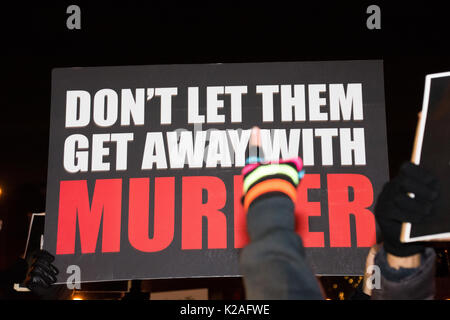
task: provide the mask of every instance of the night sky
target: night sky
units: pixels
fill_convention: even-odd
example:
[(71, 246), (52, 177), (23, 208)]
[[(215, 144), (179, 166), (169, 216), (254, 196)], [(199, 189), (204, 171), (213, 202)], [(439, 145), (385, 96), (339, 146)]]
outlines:
[[(450, 28), (447, 8), (440, 2), (421, 1), (417, 2), (317, 1), (306, 2), (293, 6), (287, 2), (255, 2), (242, 5), (243, 1), (226, 1), (216, 5), (186, 2), (183, 6), (175, 2), (127, 1), (121, 4), (102, 1), (47, 1), (5, 6), (2, 2), (0, 28), (1, 32), (0, 161), (0, 216), (5, 222), (0, 247), (2, 258), (14, 256), (23, 245), (19, 240), (11, 242), (7, 239), (22, 239), (27, 229), (22, 228), (26, 213), (44, 211), (48, 153), (51, 80), (51, 69), (57, 67), (204, 63), (383, 59), (384, 65), (388, 144), (391, 175), (395, 174), (402, 162), (410, 158), (418, 112), (421, 108), (425, 74), (450, 70), (450, 55), (447, 47)], [(381, 30), (368, 30), (366, 26), (366, 9), (371, 3), (381, 6)], [(72, 3), (81, 7), (81, 30), (67, 30), (66, 25), (66, 9)]]

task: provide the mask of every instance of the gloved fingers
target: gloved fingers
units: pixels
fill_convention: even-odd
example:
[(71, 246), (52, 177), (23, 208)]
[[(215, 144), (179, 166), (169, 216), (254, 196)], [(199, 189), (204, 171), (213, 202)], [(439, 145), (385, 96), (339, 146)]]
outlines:
[(48, 268), (40, 266), (41, 265), (37, 265), (31, 270), (30, 275), (33, 276), (42, 276), (44, 279), (49, 281), (50, 282), (55, 282), (56, 280), (56, 275), (53, 271), (48, 269)]
[(423, 183), (416, 179), (406, 176), (401, 178), (403, 179), (399, 179), (399, 183), (405, 193), (412, 193), (418, 198), (422, 199), (426, 201), (432, 201), (438, 198), (438, 190), (428, 185)]
[(390, 181), (390, 182), (385, 183), (380, 194), (379, 195), (377, 200), (375, 204), (375, 213), (378, 215), (384, 215), (390, 210), (393, 205), (393, 200), (395, 196), (396, 192), (396, 190), (400, 187), (394, 181)]
[(405, 214), (404, 210), (400, 209), (396, 204), (392, 203), (386, 207), (381, 210), (376, 211), (376, 219), (380, 222), (378, 223), (386, 222), (390, 225), (389, 226), (399, 225), (402, 223), (408, 221), (404, 219), (409, 219), (410, 214)]
[(50, 283), (46, 281), (42, 278), (39, 276), (34, 276), (30, 278), (30, 279), (26, 284), (26, 285), (30, 290), (34, 290), (37, 288), (42, 288), (46, 289), (50, 287)]
[(44, 250), (40, 250), (34, 254), (35, 260), (29, 273), (28, 280), (26, 285), (30, 290), (34, 291), (38, 289), (48, 289), (51, 285), (57, 281), (56, 275), (60, 272), (58, 270), (52, 263), (55, 257), (48, 252)]
[(43, 269), (50, 273), (57, 275), (59, 272), (59, 270), (52, 264), (47, 261), (43, 260), (36, 260), (34, 264), (34, 266), (38, 266)]
[(401, 166), (399, 176), (406, 176), (418, 181), (419, 182), (428, 185), (434, 185), (437, 183), (438, 179), (432, 175), (432, 174), (422, 167), (412, 163), (413, 162), (406, 162)]
[(429, 202), (421, 201), (418, 199), (414, 199), (410, 197), (406, 194), (400, 194), (395, 197), (394, 204), (401, 210), (398, 210), (398, 215), (396, 215), (396, 219), (400, 219), (404, 222), (419, 222), (422, 218), (430, 213), (433, 205)]
[(55, 283), (57, 280), (55, 274), (54, 274), (47, 269), (43, 268), (42, 267), (38, 265), (39, 266), (35, 266), (31, 272), (30, 275), (31, 278), (39, 278), (43, 279), (46, 283), (51, 284)]
[(45, 250), (40, 250), (34, 254), (34, 256), (36, 259), (48, 261), (50, 263), (51, 263), (55, 260), (54, 256), (47, 251)]
[(380, 200), (378, 201), (389, 201), (389, 199), (392, 199), (401, 189), (401, 187), (399, 183), (396, 179), (393, 179), (385, 184), (380, 195)]

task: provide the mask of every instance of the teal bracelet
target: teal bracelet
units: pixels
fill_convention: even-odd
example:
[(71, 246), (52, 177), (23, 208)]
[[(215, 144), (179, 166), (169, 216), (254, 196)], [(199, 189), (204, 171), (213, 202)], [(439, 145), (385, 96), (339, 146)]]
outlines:
[(250, 164), (255, 163), (263, 162), (264, 161), (261, 157), (257, 157), (253, 156), (252, 157), (248, 157), (245, 162), (246, 165)]

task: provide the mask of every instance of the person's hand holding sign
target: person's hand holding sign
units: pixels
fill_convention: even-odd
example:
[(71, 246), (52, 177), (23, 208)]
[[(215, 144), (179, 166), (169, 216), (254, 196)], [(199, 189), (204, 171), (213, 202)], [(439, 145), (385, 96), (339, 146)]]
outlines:
[[(400, 241), (401, 227), (403, 222), (420, 223), (425, 218), (434, 214), (439, 193), (439, 189), (438, 180), (424, 169), (410, 162), (407, 162), (402, 165), (399, 175), (386, 184), (378, 199), (375, 209), (375, 216), (383, 235), (384, 241), (384, 248), (388, 255), (388, 261), (392, 262), (392, 267), (417, 267), (420, 263), (420, 253), (424, 251), (424, 246), (420, 243), (403, 243)], [(407, 261), (404, 259), (407, 257), (413, 257)], [(413, 198), (410, 194), (414, 194)]]
[(39, 250), (33, 254), (33, 262), (28, 271), (25, 281), (26, 286), (33, 292), (39, 296), (42, 296), (46, 294), (48, 290), (57, 280), (56, 276), (57, 276), (59, 272), (57, 268), (52, 264), (55, 258), (48, 252), (44, 250)]

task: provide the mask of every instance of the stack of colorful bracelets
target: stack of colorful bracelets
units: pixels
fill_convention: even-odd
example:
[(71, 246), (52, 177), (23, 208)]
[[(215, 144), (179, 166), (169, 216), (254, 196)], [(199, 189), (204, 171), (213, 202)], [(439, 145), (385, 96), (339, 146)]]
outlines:
[(243, 193), (242, 202), (246, 213), (250, 206), (257, 201), (276, 194), (289, 197), (295, 203), (296, 201), (297, 187), (304, 175), (303, 164), (301, 157), (291, 159), (266, 162), (261, 158), (255, 157), (249, 157), (246, 162), (246, 166), (242, 169), (242, 174), (244, 178), (243, 185)]

